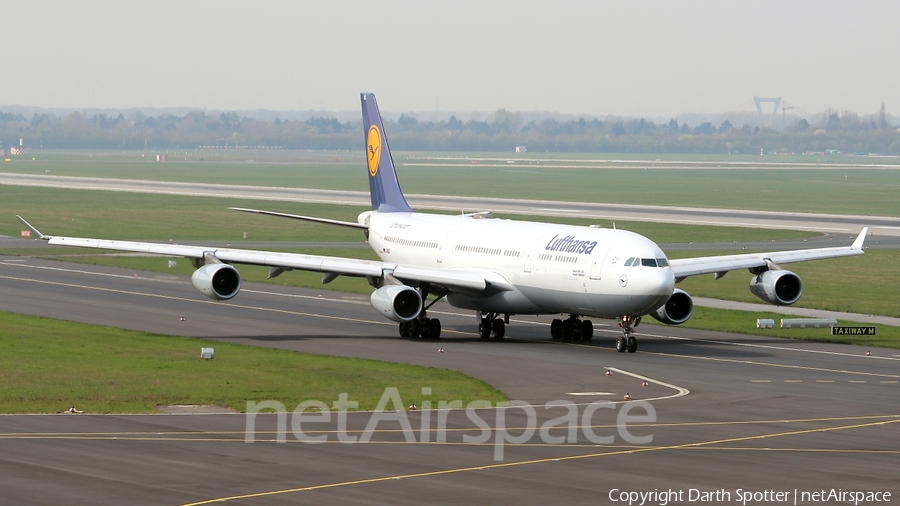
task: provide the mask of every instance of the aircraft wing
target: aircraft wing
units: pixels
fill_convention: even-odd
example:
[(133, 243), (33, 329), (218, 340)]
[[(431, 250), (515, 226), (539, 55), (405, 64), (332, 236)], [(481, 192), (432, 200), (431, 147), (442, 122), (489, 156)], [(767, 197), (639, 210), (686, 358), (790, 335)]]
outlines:
[(265, 266), (290, 270), (294, 269), (357, 277), (383, 277), (390, 275), (408, 284), (429, 283), (448, 290), (477, 294), (495, 293), (514, 289), (507, 280), (497, 272), (480, 269), (451, 269), (423, 266), (411, 266), (387, 262), (280, 252), (182, 245), (164, 243), (142, 242), (54, 236), (45, 235), (17, 214), (18, 219), (38, 236), (52, 245), (102, 249), (202, 259), (211, 254), (221, 262), (228, 263)]
[(731, 255), (677, 259), (669, 260), (674, 272), (676, 282), (690, 276), (713, 273), (720, 277), (728, 271), (766, 267), (771, 263), (780, 264), (864, 254), (863, 244), (869, 227), (865, 227), (860, 233), (851, 246), (785, 251)]
[(169, 244), (67, 237), (46, 236), (40, 235), (52, 245), (113, 250), (194, 258), (203, 258), (210, 253), (224, 263), (267, 266), (302, 270), (357, 277), (382, 277), (389, 274), (403, 281), (417, 283), (426, 282), (441, 286), (450, 290), (482, 293), (486, 291), (501, 291), (509, 289), (508, 283), (495, 274), (470, 270), (447, 269), (431, 267), (411, 266), (387, 262), (304, 254)]

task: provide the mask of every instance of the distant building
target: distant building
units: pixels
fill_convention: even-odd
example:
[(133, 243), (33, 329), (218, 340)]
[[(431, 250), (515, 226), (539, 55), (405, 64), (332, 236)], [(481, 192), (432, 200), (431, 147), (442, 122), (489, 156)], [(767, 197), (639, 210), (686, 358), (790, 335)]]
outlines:
[(516, 146), (515, 148), (515, 152), (518, 153), (522, 153), (527, 152), (527, 148), (524, 146)]
[(20, 138), (19, 146), (12, 146), (10, 149), (10, 155), (31, 155), (33, 151), (31, 146), (24, 146), (24, 139)]

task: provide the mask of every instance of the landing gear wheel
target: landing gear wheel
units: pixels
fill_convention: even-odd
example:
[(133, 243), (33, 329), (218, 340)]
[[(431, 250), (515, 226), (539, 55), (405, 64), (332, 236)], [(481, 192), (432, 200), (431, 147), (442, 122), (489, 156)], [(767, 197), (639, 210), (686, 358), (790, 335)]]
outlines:
[(418, 316), (408, 322), (400, 323), (400, 335), (414, 339), (420, 338), (425, 339), (439, 339), (441, 332), (441, 322), (437, 319), (432, 319), (427, 317), (426, 311), (432, 306), (447, 295), (447, 291), (437, 294), (434, 300), (428, 302), (429, 291), (431, 287), (428, 283), (422, 283), (418, 289), (422, 303), (429, 302), (422, 309)]
[(432, 339), (431, 332), (431, 324), (430, 326), (431, 319), (426, 318), (422, 320), (418, 320), (420, 327), (420, 339)]
[(413, 319), (408, 322), (408, 337), (412, 339), (418, 339), (420, 336), (422, 328), (421, 324), (418, 319)]
[(551, 338), (555, 340), (561, 339), (562, 333), (562, 329), (563, 323), (561, 319), (554, 319), (551, 323), (550, 330)]
[(489, 339), (491, 335), (492, 328), (491, 321), (483, 317), (479, 326), (479, 335), (481, 339)]
[(431, 319), (429, 322), (430, 329), (430, 333), (429, 337), (432, 339), (439, 339), (441, 334), (441, 323), (439, 319)]
[(495, 339), (503, 339), (505, 335), (505, 324), (503, 320), (498, 318), (493, 321), (493, 333)]
[(567, 319), (562, 321), (562, 333), (561, 340), (571, 340), (573, 337), (573, 323), (571, 319)]
[(625, 315), (617, 318), (618, 325), (623, 329), (623, 336), (617, 339), (617, 352), (627, 351), (633, 354), (637, 348), (637, 340), (632, 334), (636, 326), (640, 324), (641, 318)]
[(593, 336), (593, 330), (592, 323), (589, 319), (582, 322), (581, 329), (581, 339), (585, 341), (590, 341)]
[(627, 351), (630, 353), (635, 353), (637, 348), (637, 341), (635, 337), (631, 336), (630, 335), (627, 339)]

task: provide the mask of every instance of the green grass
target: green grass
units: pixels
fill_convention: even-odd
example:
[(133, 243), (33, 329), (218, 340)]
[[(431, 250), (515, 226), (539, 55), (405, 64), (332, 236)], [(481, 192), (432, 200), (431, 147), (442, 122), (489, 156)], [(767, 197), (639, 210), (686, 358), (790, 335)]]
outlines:
[[(695, 306), (693, 315), (689, 321), (679, 326), (687, 328), (790, 339), (836, 343), (885, 348), (900, 348), (900, 327), (876, 325), (876, 336), (831, 336), (831, 328), (807, 329), (781, 329), (778, 324), (782, 318), (792, 318), (790, 316), (762, 311), (756, 312), (718, 309)], [(774, 319), (775, 329), (756, 329), (756, 319)], [(839, 320), (839, 326), (871, 326), (871, 324)], [(650, 318), (645, 318), (641, 321), (653, 325), (663, 325)]]
[[(233, 241), (232, 246), (238, 248), (245, 231), (250, 241), (302, 241), (363, 242), (365, 236), (358, 230), (274, 217), (231, 211), (227, 207), (248, 207), (355, 222), (357, 216), (367, 208), (348, 206), (131, 193), (8, 186), (0, 185), (0, 235), (18, 236), (24, 227), (14, 216), (21, 215), (45, 234), (67, 236), (128, 240), (165, 241), (172, 239), (178, 241)], [(617, 221), (615, 226), (646, 235), (658, 243), (755, 241), (809, 237), (816, 234), (807, 232), (730, 227), (701, 226)], [(597, 224), (611, 228), (613, 221), (577, 218), (497, 215), (503, 218), (581, 225)]]
[[(304, 400), (319, 400), (330, 405), (342, 391), (358, 402), (361, 410), (374, 409), (385, 387), (397, 387), (404, 402), (421, 401), (421, 387), (432, 387), (431, 400), (462, 400), (464, 404), (480, 398), (494, 402), (506, 400), (500, 392), (483, 382), (450, 370), (368, 360), (325, 356), (189, 338), (167, 336), (0, 312), (0, 413), (50, 413), (63, 411), (73, 405), (89, 413), (149, 413), (157, 411), (156, 406), (171, 404), (218, 404), (244, 412), (247, 401), (278, 400), (291, 410)], [(199, 359), (200, 347), (215, 347), (215, 360)]]
[[(403, 189), (409, 193), (599, 202), (895, 216), (900, 215), (900, 199), (895, 198), (900, 185), (900, 159), (860, 157), (776, 157), (703, 155), (641, 155), (558, 153), (425, 153), (397, 152), (394, 157)], [(59, 175), (333, 189), (367, 191), (363, 153), (294, 151), (229, 153), (189, 150), (170, 153), (170, 162), (156, 163), (136, 152), (108, 151), (47, 151), (36, 154), (36, 160), (14, 158), (12, 162), (0, 163), (0, 171)], [(866, 167), (875, 163), (890, 168)]]
[(820, 235), (812, 232), (789, 230), (774, 230), (743, 227), (729, 227), (698, 225), (687, 225), (677, 224), (596, 219), (534, 216), (528, 215), (509, 215), (497, 213), (492, 213), (495, 217), (525, 221), (558, 223), (584, 226), (597, 225), (607, 228), (618, 228), (638, 233), (649, 238), (658, 244), (677, 243), (694, 243), (745, 242), (807, 238)]
[(344, 227), (326, 226), (297, 220), (281, 219), (228, 210), (227, 207), (253, 207), (299, 214), (306, 214), (354, 222), (363, 208), (344, 206), (179, 196), (7, 186), (0, 185), (0, 234), (17, 236), (24, 227), (14, 216), (21, 215), (41, 231), (52, 235), (150, 241), (189, 240), (241, 241), (245, 231), (251, 241), (364, 241), (362, 232)]

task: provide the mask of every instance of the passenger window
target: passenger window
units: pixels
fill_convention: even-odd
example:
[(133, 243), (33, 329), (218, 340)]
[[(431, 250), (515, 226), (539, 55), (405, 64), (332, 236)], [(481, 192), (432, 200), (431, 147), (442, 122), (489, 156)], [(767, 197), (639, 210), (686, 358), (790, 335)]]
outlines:
[(624, 264), (624, 267), (628, 267), (631, 266), (634, 260), (634, 257), (630, 257), (629, 260), (628, 258)]
[(656, 259), (652, 258), (645, 258), (641, 260), (641, 265), (648, 267), (657, 267), (657, 264)]
[(668, 261), (664, 258), (658, 258), (657, 260), (656, 258), (659, 267), (667, 267), (669, 266)]

